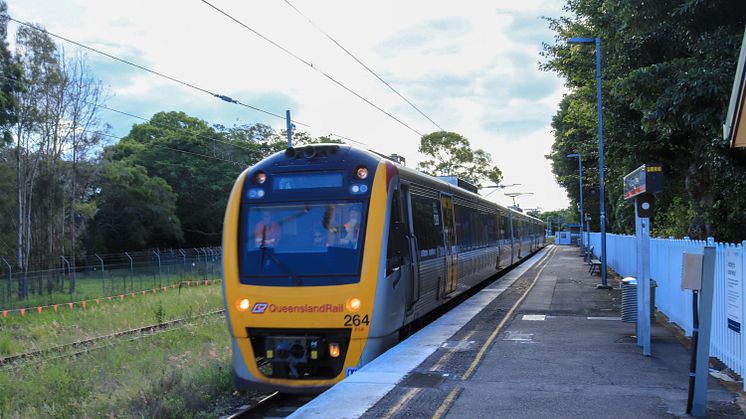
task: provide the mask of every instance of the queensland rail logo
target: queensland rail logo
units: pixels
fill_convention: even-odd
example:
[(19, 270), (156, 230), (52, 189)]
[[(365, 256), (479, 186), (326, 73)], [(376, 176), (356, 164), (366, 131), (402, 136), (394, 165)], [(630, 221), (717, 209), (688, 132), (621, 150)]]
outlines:
[(276, 313), (340, 313), (344, 311), (343, 304), (325, 304), (313, 305), (309, 304), (295, 305), (281, 305), (269, 304), (267, 308), (269, 312)]
[(259, 314), (263, 314), (269, 305), (266, 303), (256, 303), (252, 309), (252, 313)]

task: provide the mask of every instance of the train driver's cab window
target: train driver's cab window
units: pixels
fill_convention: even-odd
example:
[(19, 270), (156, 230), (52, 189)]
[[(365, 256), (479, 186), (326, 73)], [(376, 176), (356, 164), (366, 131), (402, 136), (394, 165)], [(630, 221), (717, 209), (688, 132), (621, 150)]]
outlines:
[(294, 277), (305, 276), (354, 275), (359, 272), (364, 230), (363, 226), (364, 206), (362, 202), (316, 202), (305, 204), (280, 204), (250, 207), (245, 210), (240, 242), (242, 276), (277, 276)]
[(425, 260), (437, 257), (442, 250), (443, 246), (442, 225), (440, 218), (440, 205), (438, 200), (412, 195), (412, 216), (414, 227), (414, 232), (417, 238), (421, 260)]

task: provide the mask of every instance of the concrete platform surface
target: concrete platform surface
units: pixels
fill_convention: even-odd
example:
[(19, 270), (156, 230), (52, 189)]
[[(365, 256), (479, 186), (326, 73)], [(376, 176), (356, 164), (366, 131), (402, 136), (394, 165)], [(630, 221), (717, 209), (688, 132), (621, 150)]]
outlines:
[[(685, 416), (688, 382), (689, 354), (669, 329), (654, 323), (652, 330), (652, 357), (643, 356), (634, 336), (634, 325), (619, 321), (620, 290), (596, 290), (599, 277), (589, 275), (575, 247), (553, 246), (538, 254), (519, 269), (510, 273), (296, 412), (292, 417), (387, 417), (516, 418), (616, 418), (621, 417), (652, 418)], [(725, 389), (713, 378), (709, 380), (707, 417), (746, 417), (736, 403), (737, 394)]]

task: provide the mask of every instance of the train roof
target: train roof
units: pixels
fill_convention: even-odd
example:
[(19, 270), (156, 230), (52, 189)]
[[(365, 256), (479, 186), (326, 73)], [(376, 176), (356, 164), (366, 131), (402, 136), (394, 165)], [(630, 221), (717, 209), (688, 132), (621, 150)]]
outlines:
[(359, 149), (353, 146), (349, 146), (352, 150), (356, 150), (362, 152), (370, 153), (387, 162), (394, 165), (400, 172), (404, 172), (420, 180), (427, 180), (428, 183), (432, 182), (434, 187), (437, 185), (437, 189), (448, 189), (453, 192), (457, 192), (463, 196), (469, 197), (485, 205), (493, 205), (505, 211), (509, 211), (515, 216), (519, 218), (528, 218), (539, 222), (544, 223), (541, 219), (534, 217), (512, 208), (503, 206), (492, 201), (486, 199), (477, 193), (441, 178), (427, 174), (400, 164), (397, 159), (389, 157), (380, 153), (370, 150)]
[(505, 212), (510, 212), (518, 218), (525, 218), (544, 223), (539, 219), (488, 200), (478, 194), (457, 185), (400, 164), (397, 158), (393, 158), (377, 152), (356, 147), (348, 144), (332, 143), (321, 143), (317, 144), (310, 144), (297, 147), (292, 147), (268, 157), (260, 162), (257, 166), (268, 164), (273, 165), (286, 165), (287, 161), (285, 157), (299, 153), (306, 153), (312, 155), (318, 152), (327, 153), (331, 150), (342, 158), (358, 158), (368, 160), (383, 161), (394, 166), (401, 173), (423, 185), (438, 190), (446, 190), (463, 198), (483, 205), (496, 207)]

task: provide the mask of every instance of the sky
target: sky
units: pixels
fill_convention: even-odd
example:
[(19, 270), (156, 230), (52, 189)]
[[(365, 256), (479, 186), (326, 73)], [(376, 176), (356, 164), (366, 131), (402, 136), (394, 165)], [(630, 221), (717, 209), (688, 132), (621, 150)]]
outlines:
[[(490, 199), (504, 205), (513, 203), (505, 192), (533, 193), (515, 197), (521, 208), (561, 209), (570, 205), (565, 191), (555, 181), (547, 156), (553, 140), (550, 122), (566, 89), (558, 75), (540, 70), (542, 42), (556, 42), (544, 18), (562, 15), (562, 0), (427, 1), (255, 0), (208, 0), (214, 5), (314, 66), (304, 64), (199, 0), (132, 0), (125, 2), (82, 0), (7, 0), (10, 16), (21, 21), (36, 23), (53, 32), (203, 88), (282, 116), (289, 109), (294, 120), (310, 125), (296, 127), (314, 136), (337, 134), (364, 144), (354, 144), (383, 153), (404, 155), (410, 168), (425, 158), (417, 152), (420, 135), (440, 130), (329, 40), (318, 28), (330, 35), (445, 130), (457, 132), (469, 139), (472, 147), (487, 151), (504, 174), (503, 184), (521, 184), (510, 188), (482, 191)], [(89, 66), (108, 91), (106, 106), (148, 118), (158, 111), (182, 111), (211, 123), (229, 126), (263, 122), (278, 131), (286, 126), (284, 120), (231, 104), (99, 55), (87, 53)], [(102, 109), (101, 118), (110, 124), (113, 135), (124, 136), (138, 120)], [(408, 128), (326, 78), (324, 72), (412, 128)], [(68, 53), (76, 52), (78, 47), (60, 42)], [(18, 25), (11, 22), (9, 29), (10, 44)], [(288, 2), (303, 13), (312, 23), (292, 9)]]

